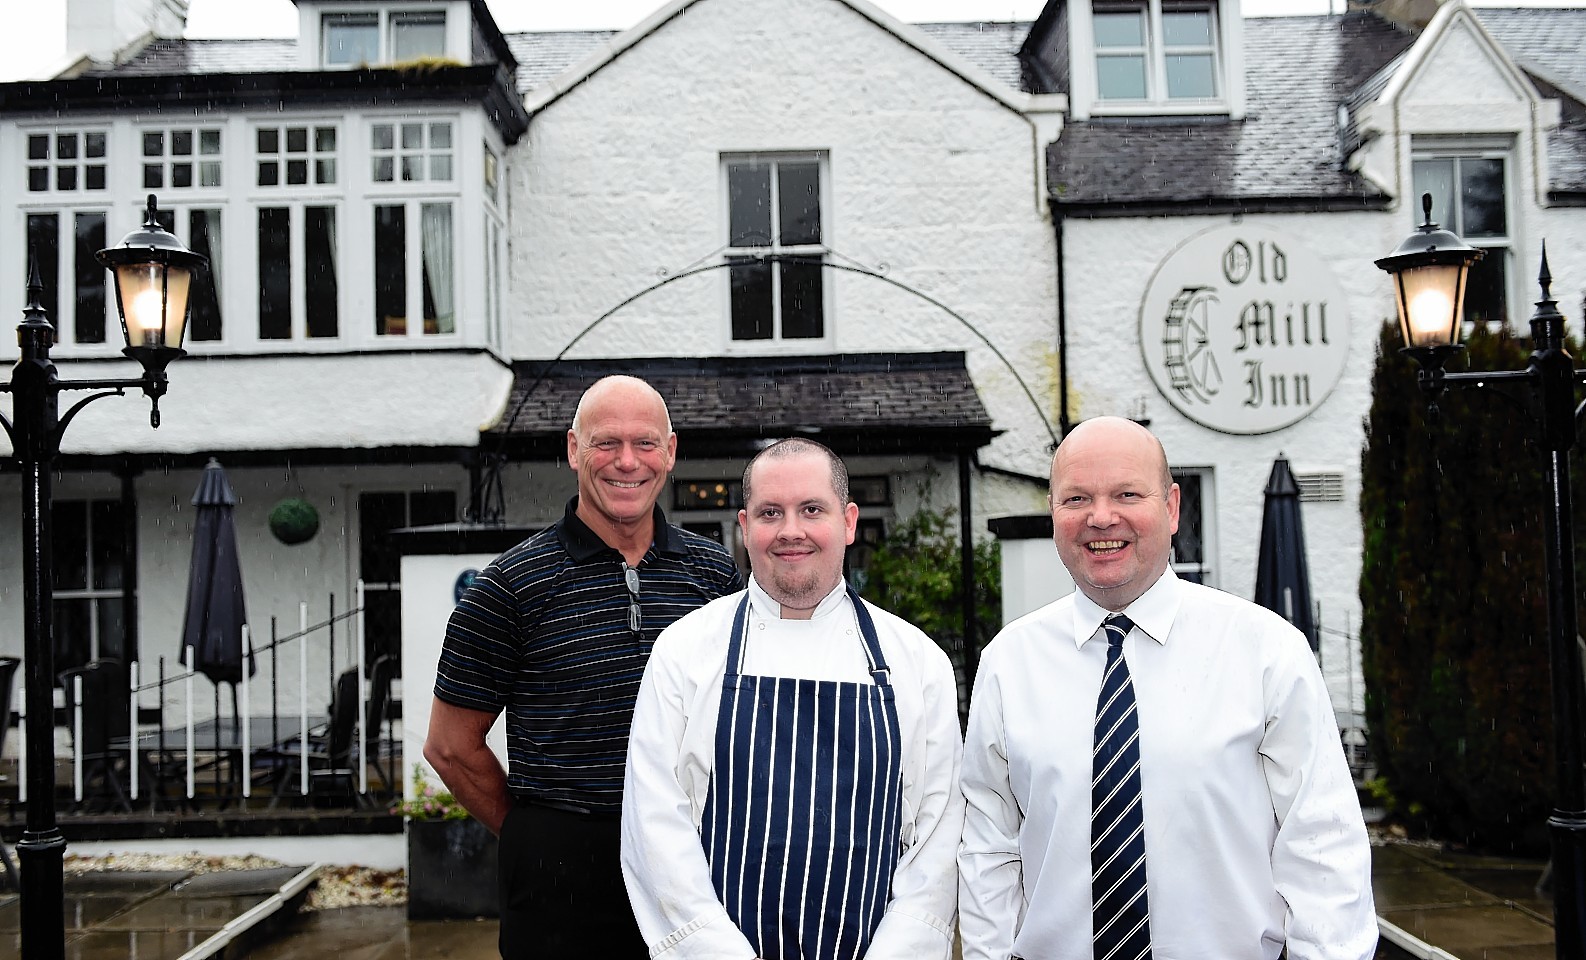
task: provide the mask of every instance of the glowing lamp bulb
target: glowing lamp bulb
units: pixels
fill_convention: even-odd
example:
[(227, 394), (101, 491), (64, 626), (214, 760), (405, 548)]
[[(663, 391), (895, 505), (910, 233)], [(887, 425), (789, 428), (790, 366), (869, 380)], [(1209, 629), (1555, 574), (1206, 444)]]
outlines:
[(159, 290), (151, 288), (146, 288), (134, 297), (129, 314), (129, 318), (138, 331), (146, 335), (157, 333), (163, 326), (164, 318), (163, 299)]

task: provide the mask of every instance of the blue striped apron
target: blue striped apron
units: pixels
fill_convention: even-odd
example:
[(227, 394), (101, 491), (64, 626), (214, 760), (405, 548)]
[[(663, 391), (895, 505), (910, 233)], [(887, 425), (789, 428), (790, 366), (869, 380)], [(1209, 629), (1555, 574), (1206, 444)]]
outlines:
[(737, 926), (764, 960), (855, 960), (863, 956), (885, 912), (899, 849), (901, 746), (893, 688), (871, 617), (850, 585), (849, 592), (874, 684), (742, 675), (748, 598), (741, 600), (734, 618), (719, 712), (714, 766), (701, 826), (701, 838), (718, 896)]

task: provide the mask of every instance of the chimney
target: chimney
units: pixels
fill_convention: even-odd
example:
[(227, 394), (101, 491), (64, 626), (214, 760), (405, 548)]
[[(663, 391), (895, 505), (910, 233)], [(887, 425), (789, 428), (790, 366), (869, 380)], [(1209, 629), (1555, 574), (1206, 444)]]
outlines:
[(1445, 0), (1348, 0), (1347, 7), (1349, 12), (1365, 11), (1396, 26), (1416, 32), (1423, 30), (1429, 23)]
[(85, 56), (97, 63), (110, 64), (122, 62), (134, 55), (150, 40), (181, 38), (186, 25), (188, 0), (67, 0), (66, 45), (68, 55)]

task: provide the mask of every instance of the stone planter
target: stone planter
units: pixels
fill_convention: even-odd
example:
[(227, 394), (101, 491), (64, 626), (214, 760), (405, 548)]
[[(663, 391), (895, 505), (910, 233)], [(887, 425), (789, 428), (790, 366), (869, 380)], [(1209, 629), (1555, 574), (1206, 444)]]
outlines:
[(413, 919), (457, 919), (498, 916), (498, 857), (497, 838), (478, 822), (470, 818), (465, 820), (409, 820), (406, 826), (408, 861), (408, 918)]

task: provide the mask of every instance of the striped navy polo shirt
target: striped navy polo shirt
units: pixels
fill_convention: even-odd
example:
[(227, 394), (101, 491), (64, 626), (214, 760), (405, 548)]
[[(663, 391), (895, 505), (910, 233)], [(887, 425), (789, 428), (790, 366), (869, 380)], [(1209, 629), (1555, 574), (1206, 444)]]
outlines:
[(463, 595), (449, 621), (437, 671), (435, 696), (451, 705), (494, 714), (506, 711), (509, 792), (615, 813), (620, 807), (628, 734), (639, 684), (655, 639), (662, 630), (689, 611), (742, 588), (742, 578), (728, 552), (714, 541), (667, 524), (661, 508), (655, 507), (655, 540), (638, 566), (642, 631), (631, 631), (622, 554), (607, 545), (576, 516), (576, 495), (560, 521), (501, 555), (481, 573)]

